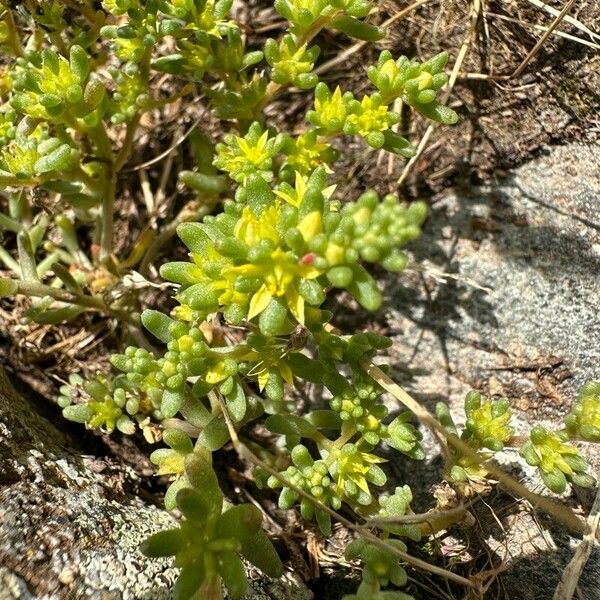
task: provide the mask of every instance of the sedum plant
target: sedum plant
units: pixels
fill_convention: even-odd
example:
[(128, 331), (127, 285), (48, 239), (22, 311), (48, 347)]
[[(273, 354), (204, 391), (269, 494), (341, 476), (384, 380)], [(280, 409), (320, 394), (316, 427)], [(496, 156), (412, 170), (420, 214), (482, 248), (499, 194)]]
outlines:
[[(365, 74), (373, 88), (360, 96), (320, 80), (314, 69), (319, 57), (318, 34), (325, 28), (362, 41), (380, 40), (386, 32), (369, 22), (369, 0), (276, 0), (274, 7), (286, 22), (281, 37), (266, 39), (263, 48), (247, 51), (244, 31), (230, 16), (232, 0), (117, 0), (38, 3), (28, 0), (16, 7), (0, 1), (0, 42), (11, 59), (1, 78), (0, 139), (1, 228), (6, 235), (0, 258), (9, 275), (0, 280), (0, 295), (28, 295), (32, 300), (27, 319), (53, 325), (91, 311), (127, 322), (136, 345), (127, 345), (111, 359), (116, 373), (86, 380), (75, 374), (61, 387), (59, 403), (66, 418), (106, 433), (142, 434), (148, 443), (159, 444), (150, 457), (158, 475), (169, 478), (165, 507), (181, 515), (181, 527), (153, 535), (142, 548), (148, 556), (172, 556), (181, 573), (174, 591), (175, 598), (222, 597), (224, 585), (232, 598), (243, 597), (246, 587), (245, 560), (272, 577), (280, 576), (282, 565), (262, 526), (261, 512), (250, 504), (232, 505), (221, 490), (211, 456), (230, 443), (244, 456), (253, 455), (256, 484), (275, 491), (280, 510), (295, 510), (327, 537), (339, 510), (366, 521), (369, 530), (350, 543), (345, 556), (363, 564), (362, 581), (355, 595), (346, 598), (403, 600), (411, 597), (398, 589), (406, 584), (407, 540), (417, 541), (435, 527), (410, 521), (412, 493), (407, 486), (386, 490), (388, 460), (424, 460), (421, 436), (409, 412), (390, 414), (380, 385), (369, 374), (369, 362), (392, 341), (373, 332), (344, 334), (332, 326), (331, 295), (341, 289), (367, 310), (379, 310), (383, 298), (371, 268), (401, 273), (407, 265), (406, 247), (419, 236), (427, 214), (427, 205), (368, 190), (343, 202), (336, 186), (335, 164), (345, 136), (361, 137), (367, 146), (410, 157), (416, 153), (412, 143), (395, 132), (401, 116), (392, 109), (398, 99), (428, 119), (448, 125), (457, 122), (457, 114), (438, 100), (448, 56), (444, 52), (422, 63), (384, 51)], [(129, 250), (116, 252), (113, 224), (128, 164), (145, 114), (189, 96), (203, 99), (227, 132), (218, 141), (196, 129), (188, 136), (194, 167), (179, 173), (179, 180), (193, 198), (173, 221), (157, 227), (156, 207), (147, 206), (147, 229)], [(583, 460), (568, 439), (597, 440), (598, 388), (590, 383), (557, 435), (537, 428), (520, 452), (553, 491), (561, 492), (568, 481), (580, 486), (592, 484)], [(470, 393), (465, 401), (466, 425), (460, 437), (471, 453), (449, 452), (446, 477), (464, 487), (486, 475), (486, 460), (512, 442), (509, 404)], [(146, 307), (144, 294), (156, 255), (175, 232), (188, 251), (187, 260), (164, 262), (159, 273), (175, 290), (170, 314)], [(287, 132), (268, 120), (265, 109), (293, 85), (311, 98), (303, 130)], [(447, 409), (441, 405), (437, 414), (450, 440), (459, 434)], [(40, 208), (39, 198), (52, 199), (51, 208)], [(309, 402), (299, 399), (312, 390)]]

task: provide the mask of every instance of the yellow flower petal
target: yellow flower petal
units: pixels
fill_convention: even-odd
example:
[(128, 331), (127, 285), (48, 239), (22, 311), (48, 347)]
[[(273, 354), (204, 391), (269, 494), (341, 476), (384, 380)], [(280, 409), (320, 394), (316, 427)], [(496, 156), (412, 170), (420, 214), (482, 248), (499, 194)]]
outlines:
[(262, 391), (268, 382), (270, 374), (269, 373), (268, 369), (265, 368), (258, 373), (258, 377), (259, 391), (263, 392)]
[(267, 287), (263, 284), (259, 290), (254, 294), (250, 302), (248, 317), (249, 320), (260, 314), (260, 313), (266, 309), (272, 298), (271, 294)]
[(223, 361), (219, 363), (207, 371), (205, 378), (207, 383), (213, 385), (218, 383), (222, 381), (228, 377), (228, 373), (225, 373)]
[(301, 233), (304, 239), (308, 244), (321, 230), (322, 220), (320, 211), (313, 211), (304, 217), (297, 226), (297, 228)]
[(286, 297), (289, 309), (300, 324), (304, 325), (304, 320), (305, 316), (304, 311), (304, 305), (305, 307), (304, 299), (299, 293), (295, 285), (290, 285), (287, 290)]

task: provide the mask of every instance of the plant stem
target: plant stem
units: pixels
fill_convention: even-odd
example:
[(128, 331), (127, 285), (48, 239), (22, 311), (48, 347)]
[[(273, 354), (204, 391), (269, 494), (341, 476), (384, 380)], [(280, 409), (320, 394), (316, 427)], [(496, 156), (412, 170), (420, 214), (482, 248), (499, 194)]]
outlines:
[(246, 459), (274, 477), (301, 497), (328, 514), (347, 528), (355, 532), (363, 538), (401, 560), (415, 567), (450, 580), (470, 588), (478, 589), (478, 584), (452, 572), (428, 563), (401, 551), (362, 527), (350, 521), (328, 506), (288, 480), (285, 476), (278, 472), (265, 462), (260, 459), (246, 446), (240, 442), (227, 408), (223, 399), (219, 397), (220, 406), (234, 447), (240, 458)]
[(480, 455), (457, 436), (447, 431), (431, 413), (414, 399), (380, 369), (368, 361), (364, 361), (360, 364), (365, 370), (377, 383), (409, 409), (426, 425), (446, 438), (447, 443), (463, 455), (483, 466), (495, 479), (516, 495), (527, 499), (535, 509), (539, 509), (555, 518), (560, 523), (579, 534), (585, 534), (588, 529), (587, 524), (582, 520), (569, 508), (551, 500), (532, 491), (494, 464), (484, 460)]
[(114, 165), (112, 162), (106, 165), (107, 175), (104, 192), (102, 200), (102, 211), (100, 241), (100, 250), (99, 259), (101, 264), (109, 263), (112, 252), (113, 225), (114, 217), (114, 207), (116, 192), (116, 174)]
[(19, 294), (31, 297), (49, 297), (62, 302), (73, 304), (80, 306), (121, 319), (139, 328), (139, 315), (124, 310), (114, 309), (108, 306), (100, 295), (95, 295), (75, 294), (71, 292), (34, 281), (13, 280), (17, 287), (15, 294)]
[(117, 154), (114, 163), (116, 172), (120, 171), (126, 162), (130, 153), (138, 126), (141, 119), (141, 113), (137, 113), (127, 124), (125, 139), (121, 148)]

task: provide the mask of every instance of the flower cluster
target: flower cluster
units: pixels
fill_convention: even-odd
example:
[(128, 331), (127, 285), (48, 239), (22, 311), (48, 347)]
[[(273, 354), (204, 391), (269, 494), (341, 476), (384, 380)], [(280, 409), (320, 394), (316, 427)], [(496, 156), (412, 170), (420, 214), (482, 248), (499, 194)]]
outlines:
[(550, 432), (540, 426), (536, 426), (531, 430), (530, 439), (520, 450), (520, 454), (530, 465), (538, 467), (539, 474), (546, 486), (555, 493), (562, 493), (565, 489), (568, 481), (582, 487), (590, 487), (594, 485), (595, 481), (593, 477), (586, 473), (588, 466), (585, 460), (580, 456), (577, 448), (568, 442), (569, 438), (565, 432)]

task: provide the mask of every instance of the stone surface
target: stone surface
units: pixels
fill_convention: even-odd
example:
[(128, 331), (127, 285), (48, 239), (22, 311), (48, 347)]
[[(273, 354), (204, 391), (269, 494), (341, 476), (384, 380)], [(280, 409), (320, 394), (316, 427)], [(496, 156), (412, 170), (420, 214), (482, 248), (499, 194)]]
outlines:
[[(514, 409), (517, 433), (528, 434), (533, 422), (556, 428), (585, 381), (600, 377), (600, 146), (573, 145), (548, 148), (545, 154), (486, 187), (455, 190), (443, 195), (434, 205), (423, 236), (414, 253), (422, 271), (410, 271), (388, 282), (387, 324), (395, 340), (391, 355), (394, 377), (433, 411), (438, 400), (447, 402), (459, 422), (465, 392), (473, 388), (508, 397)], [(531, 508), (506, 497), (493, 499), (485, 521), (493, 533), (487, 543), (490, 553), (510, 567), (501, 580), (507, 598), (550, 598), (577, 541), (543, 518), (533, 517)], [(440, 459), (432, 461), (424, 473), (417, 468), (406, 473), (404, 465), (397, 465), (398, 475), (422, 490), (420, 501), (427, 502), (427, 488), (422, 482), (440, 480)], [(580, 581), (580, 597), (593, 600), (600, 590), (600, 552), (595, 551)], [(530, 487), (543, 491), (535, 470), (519, 465), (515, 451), (505, 453), (500, 461)], [(591, 444), (583, 448), (596, 474), (600, 474), (600, 451)], [(590, 509), (591, 495), (563, 499)], [(492, 517), (492, 507), (500, 518)], [(428, 444), (433, 453), (436, 445)]]
[[(39, 414), (31, 402), (13, 390), (5, 372), (0, 367), (0, 600), (167, 600), (177, 574), (168, 560), (147, 559), (138, 551), (139, 544), (152, 533), (175, 525), (175, 520), (169, 513), (143, 500), (137, 475), (129, 468), (111, 459), (106, 460), (84, 455), (77, 451), (73, 440), (60, 430), (68, 429), (56, 410), (57, 422), (53, 423)], [(253, 573), (247, 598), (254, 600), (311, 600), (313, 594), (291, 575), (279, 581), (270, 581)]]

